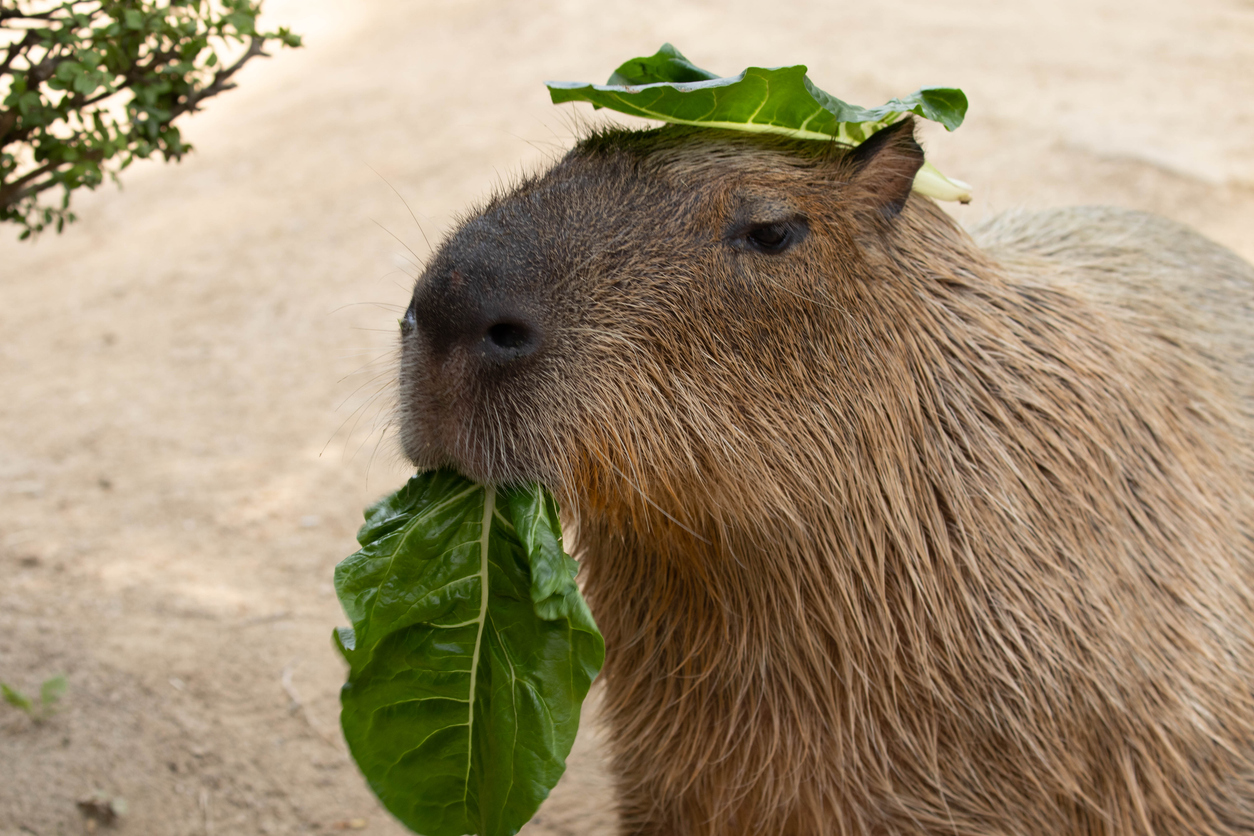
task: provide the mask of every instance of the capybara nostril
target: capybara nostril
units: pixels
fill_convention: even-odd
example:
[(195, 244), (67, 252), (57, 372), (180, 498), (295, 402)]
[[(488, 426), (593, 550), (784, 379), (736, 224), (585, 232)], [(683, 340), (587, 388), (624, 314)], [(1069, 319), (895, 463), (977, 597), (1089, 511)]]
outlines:
[(452, 353), (466, 353), (491, 367), (509, 363), (534, 354), (544, 341), (541, 320), (544, 304), (532, 286), (518, 279), (522, 271), (474, 259), (474, 254), (457, 253), (450, 261), (461, 264), (454, 269), (440, 264), (429, 270), (417, 287), (402, 329), (406, 333), (408, 317), (414, 320), (408, 330), (417, 331), (418, 340), (439, 364)]
[(489, 326), (486, 331), (484, 340), (488, 355), (502, 361), (520, 359), (533, 353), (540, 346), (540, 337), (538, 329), (534, 325), (515, 321), (501, 321)]

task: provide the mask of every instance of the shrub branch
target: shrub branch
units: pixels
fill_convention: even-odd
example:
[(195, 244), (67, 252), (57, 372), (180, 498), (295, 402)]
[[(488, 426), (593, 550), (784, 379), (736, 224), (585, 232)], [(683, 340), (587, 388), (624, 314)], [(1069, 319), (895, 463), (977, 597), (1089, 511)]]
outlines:
[[(75, 217), (69, 210), (70, 194), (79, 187), (93, 189), (137, 160), (159, 152), (165, 160), (178, 160), (191, 149), (173, 123), (181, 115), (199, 110), (207, 100), (237, 85), (232, 79), (247, 62), (266, 53), (268, 43), (297, 47), (301, 39), (285, 28), (261, 33), (255, 28), (261, 0), (0, 0), (0, 220), (18, 224), (24, 239), (52, 225), (59, 231)], [(41, 204), (38, 196), (60, 186), (60, 204)]]

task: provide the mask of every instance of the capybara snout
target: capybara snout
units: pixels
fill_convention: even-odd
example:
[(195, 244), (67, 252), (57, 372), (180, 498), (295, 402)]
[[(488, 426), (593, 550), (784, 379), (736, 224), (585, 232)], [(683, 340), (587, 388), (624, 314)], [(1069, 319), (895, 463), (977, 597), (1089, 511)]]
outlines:
[(516, 248), (498, 240), (502, 235), (471, 229), (454, 241), (424, 274), (412, 300), (408, 312), (425, 349), (436, 363), (455, 351), (468, 354), (488, 373), (533, 355), (544, 344), (543, 276), (523, 259), (521, 264), (510, 258)]
[(405, 452), (419, 468), (451, 466), (482, 482), (543, 481), (561, 501), (587, 595), (607, 643), (602, 706), (624, 833), (663, 836), (894, 834), (991, 836), (1254, 833), (1254, 372), (1254, 267), (1181, 226), (1139, 213), (1092, 207), (1000, 216), (967, 232), (910, 185), (924, 158), (907, 119), (851, 151), (834, 145), (676, 127), (592, 134), (549, 170), (497, 196), (450, 235), (422, 275), (402, 328), (399, 419)]

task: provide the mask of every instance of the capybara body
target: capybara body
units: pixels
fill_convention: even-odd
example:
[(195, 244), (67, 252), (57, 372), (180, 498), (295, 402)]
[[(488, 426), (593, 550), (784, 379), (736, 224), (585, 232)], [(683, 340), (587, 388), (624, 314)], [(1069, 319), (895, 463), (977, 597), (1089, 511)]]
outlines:
[(907, 120), (851, 150), (816, 143), (675, 127), (591, 135), (548, 171), (493, 199), (446, 240), (420, 279), (402, 327), (400, 414), (404, 450), (419, 467), (452, 466), (483, 482), (543, 481), (563, 503), (589, 601), (607, 642), (603, 703), (625, 834), (960, 834), (1230, 834), (1254, 832), (1254, 621), (1250, 440), (1254, 419), (1254, 268), (1187, 229), (1151, 216), (1106, 208), (1005, 215), (968, 234), (909, 185), (923, 157)]

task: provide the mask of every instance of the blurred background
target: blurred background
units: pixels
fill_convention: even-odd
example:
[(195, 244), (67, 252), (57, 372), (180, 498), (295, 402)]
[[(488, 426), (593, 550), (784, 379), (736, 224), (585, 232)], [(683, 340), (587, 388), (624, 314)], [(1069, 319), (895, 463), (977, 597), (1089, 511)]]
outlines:
[[(592, 118), (589, 105), (549, 105), (544, 79), (602, 82), (619, 62), (672, 42), (698, 65), (729, 75), (745, 67), (806, 63), (817, 85), (848, 101), (871, 106), (926, 85), (961, 86), (971, 102), (967, 123), (955, 134), (924, 128), (928, 157), (948, 174), (975, 185), (975, 202), (946, 208), (965, 223), (1009, 207), (1100, 203), (1150, 210), (1181, 220), (1254, 261), (1254, 2), (1247, 0), (1058, 0), (1052, 3), (913, 0), (878, 2), (637, 2), (461, 0), (266, 0), (263, 26), (289, 25), (306, 44), (247, 64), (235, 89), (179, 123), (197, 150), (178, 165), (139, 163), (123, 173), (123, 187), (75, 194), (76, 224), (19, 244), (16, 226), (0, 233), (0, 678), (27, 693), (61, 672), (69, 684), (58, 714), (41, 724), (0, 703), (0, 836), (74, 834), (87, 827), (78, 802), (94, 793), (127, 804), (117, 832), (143, 834), (402, 833), (375, 802), (346, 754), (336, 723), (343, 669), (330, 644), (331, 629), (345, 621), (331, 589), (333, 565), (352, 551), (361, 507), (397, 487), (408, 474), (390, 432), (397, 322), (428, 249), (477, 201), (558, 157)], [(612, 833), (612, 806), (595, 721), (586, 723), (566, 777), (526, 832), (532, 835)]]

